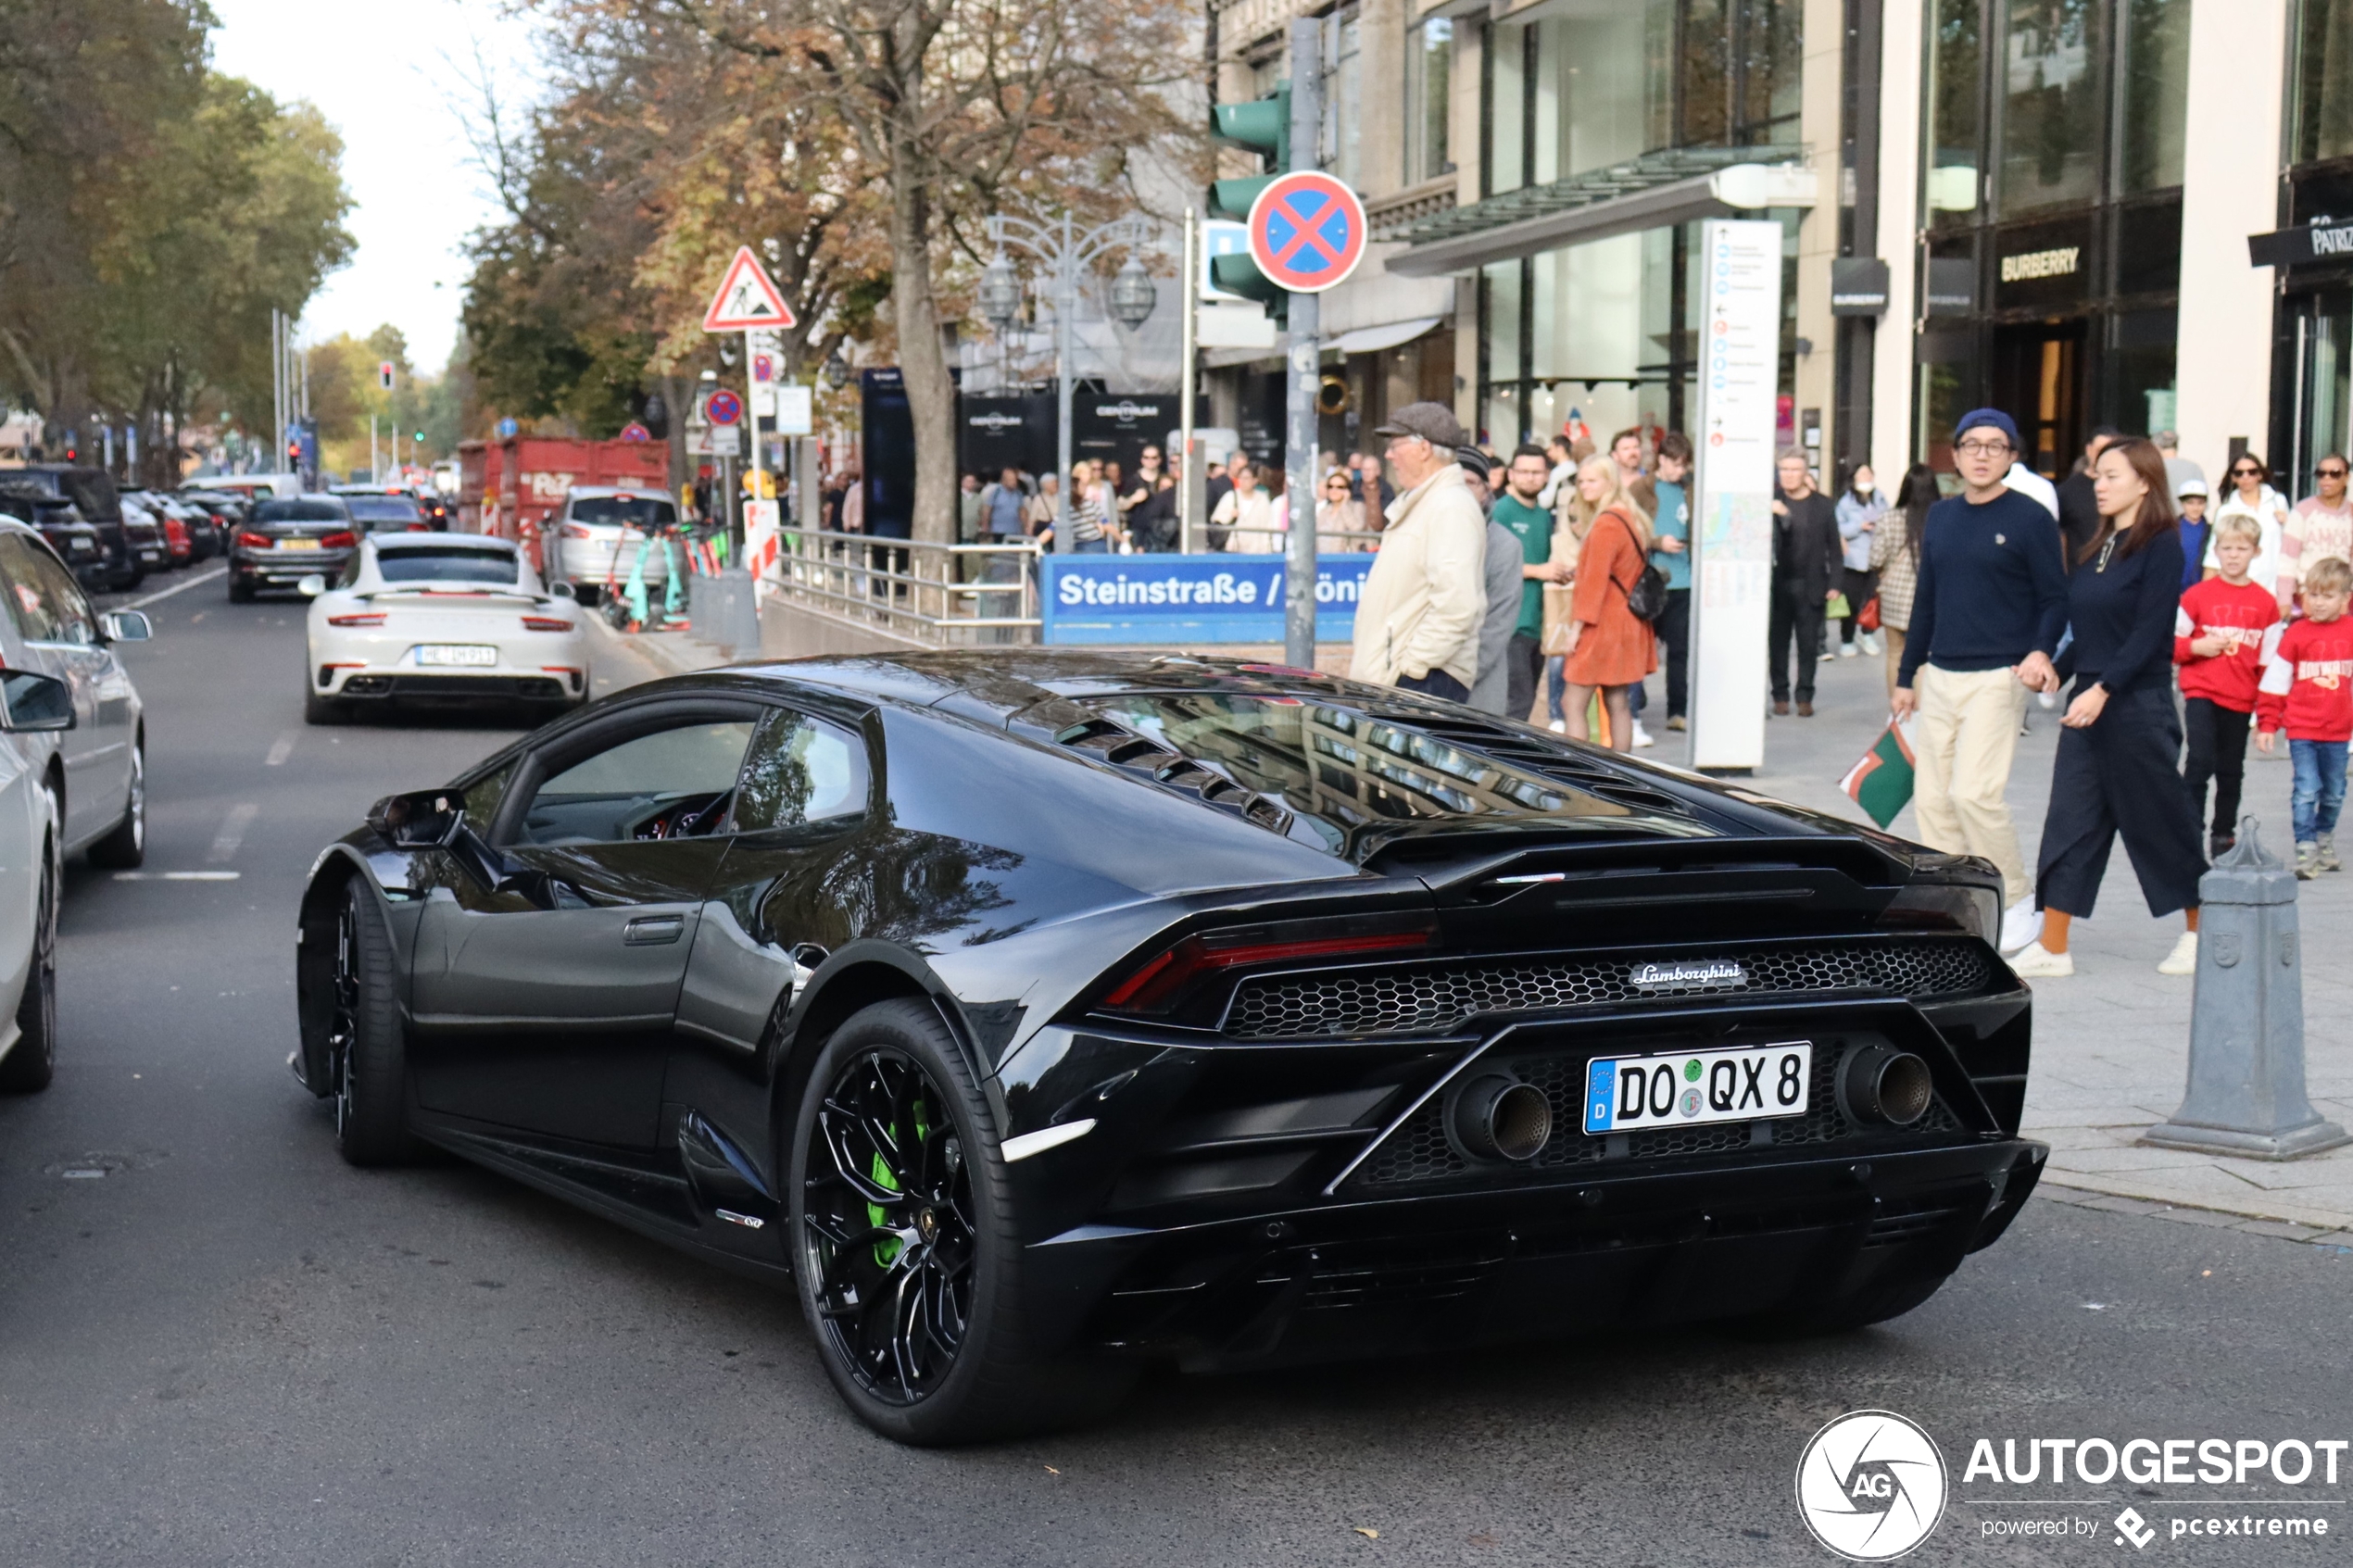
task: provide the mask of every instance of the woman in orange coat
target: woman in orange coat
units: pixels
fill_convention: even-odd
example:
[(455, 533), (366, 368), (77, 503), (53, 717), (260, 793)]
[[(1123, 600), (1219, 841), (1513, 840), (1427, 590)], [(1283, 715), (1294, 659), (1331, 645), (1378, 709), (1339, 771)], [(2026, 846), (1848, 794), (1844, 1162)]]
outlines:
[(1626, 492), (1615, 460), (1599, 454), (1579, 465), (1574, 510), (1584, 524), (1582, 544), (1576, 555), (1576, 581), (1558, 641), (1565, 654), (1567, 734), (1573, 739), (1588, 739), (1587, 707), (1597, 687), (1608, 714), (1612, 748), (1629, 751), (1632, 741), (1631, 689), (1658, 666), (1652, 625), (1631, 613), (1628, 597), (1647, 565), (1653, 539), (1639, 505)]

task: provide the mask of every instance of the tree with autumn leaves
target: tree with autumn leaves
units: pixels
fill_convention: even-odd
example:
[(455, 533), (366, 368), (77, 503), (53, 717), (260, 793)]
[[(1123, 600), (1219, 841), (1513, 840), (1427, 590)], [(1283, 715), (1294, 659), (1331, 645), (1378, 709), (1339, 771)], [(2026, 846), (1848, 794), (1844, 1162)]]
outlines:
[(1189, 93), (1201, 73), (1188, 10), (1164, 0), (539, 0), (557, 31), (565, 78), (546, 106), (511, 140), (488, 114), (484, 156), (507, 198), (510, 221), (478, 237), (466, 320), (484, 395), (510, 413), (566, 415), (589, 427), (613, 420), (655, 389), (676, 409), (711, 350), (698, 329), (701, 311), (737, 244), (750, 244), (768, 264), (800, 321), (785, 338), (787, 373), (802, 375), (845, 337), (870, 344), (900, 366), (916, 429), (915, 536), (952, 539), (955, 518), (953, 393), (941, 327), (960, 318), (969, 282), (990, 251), (981, 227), (990, 213), (1096, 220), (1138, 211), (1142, 179), (1200, 157)]

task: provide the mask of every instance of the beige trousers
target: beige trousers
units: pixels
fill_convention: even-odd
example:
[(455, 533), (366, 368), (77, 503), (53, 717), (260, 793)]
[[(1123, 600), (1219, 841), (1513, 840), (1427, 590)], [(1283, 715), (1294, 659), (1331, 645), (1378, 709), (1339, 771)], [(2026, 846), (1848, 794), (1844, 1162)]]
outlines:
[(2028, 692), (2008, 669), (1962, 673), (1922, 665), (1916, 678), (1919, 717), (1915, 738), (1915, 805), (1922, 842), (1936, 850), (1979, 856), (1992, 862), (2004, 879), (2006, 907), (2028, 897), (2032, 891), (2005, 795)]

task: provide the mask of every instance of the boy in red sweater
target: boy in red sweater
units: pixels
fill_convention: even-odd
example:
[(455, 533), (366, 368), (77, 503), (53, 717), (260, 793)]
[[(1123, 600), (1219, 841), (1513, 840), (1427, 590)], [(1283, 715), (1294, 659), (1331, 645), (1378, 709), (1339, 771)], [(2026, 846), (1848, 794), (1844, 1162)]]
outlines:
[(2353, 622), (2344, 619), (2353, 592), (2353, 564), (2328, 557), (2313, 564), (2305, 574), (2302, 596), (2304, 617), (2266, 633), (2258, 709), (2259, 746), (2268, 754), (2274, 749), (2277, 731), (2287, 730), (2294, 771), (2292, 808), (2298, 879), (2309, 880), (2319, 871), (2341, 869), (2332, 839), (2346, 792), (2347, 740), (2353, 737)]
[(2241, 797), (2249, 721), (2256, 709), (2263, 634), (2280, 620), (2277, 601), (2271, 590), (2253, 583), (2248, 573), (2260, 546), (2259, 525), (2254, 518), (2233, 512), (2218, 522), (2210, 549), (2221, 575), (2198, 582), (2182, 593), (2173, 653), (2183, 696), (2187, 746), (2184, 775), (2195, 810), (2203, 815), (2209, 780), (2215, 785), (2208, 853), (2217, 858), (2232, 847)]

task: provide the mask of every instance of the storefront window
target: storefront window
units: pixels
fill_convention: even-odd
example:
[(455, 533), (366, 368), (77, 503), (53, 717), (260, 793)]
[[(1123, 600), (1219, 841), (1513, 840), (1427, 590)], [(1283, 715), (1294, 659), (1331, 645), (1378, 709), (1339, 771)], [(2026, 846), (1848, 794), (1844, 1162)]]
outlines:
[(2113, 318), (2109, 371), (2116, 380), (2112, 406), (2121, 425), (2151, 432), (2176, 428), (2176, 311), (2170, 309), (2123, 312)]
[(2295, 39), (2294, 99), (2291, 114), (2291, 161), (2299, 164), (2353, 156), (2353, 0), (2305, 0), (2297, 9), (2299, 26)]
[(2098, 197), (2102, 111), (2097, 68), (2098, 10), (2096, 0), (2007, 0), (2008, 28), (2001, 83), (2004, 103), (1998, 199), (2002, 217), (2008, 218), (2055, 205), (2091, 201)]
[(1488, 30), (1485, 53), (1487, 111), (1485, 115), (1485, 194), (1494, 194), (1514, 191), (1525, 184), (1527, 95), (1528, 29), (1500, 26)]
[(1480, 420), (1488, 439), (1495, 444), (1517, 443), (1523, 415), (1516, 385), (1522, 374), (1520, 354), (1523, 262), (1515, 260), (1491, 264), (1483, 270), (1483, 390)]
[(1453, 22), (1443, 18), (1428, 20), (1408, 33), (1406, 52), (1405, 177), (1408, 184), (1434, 179), (1455, 170), (1448, 150), (1453, 54)]
[(1924, 203), (1933, 227), (1947, 227), (1967, 222), (1978, 207), (1981, 192), (1980, 162), (1982, 46), (1980, 0), (1930, 0), (1932, 34), (1929, 52), (1927, 94), (1928, 168)]
[(2187, 121), (2188, 41), (2191, 0), (2128, 0), (2124, 9), (2124, 56), (2125, 95), (2120, 169), (2123, 194), (2131, 194), (2179, 185), (2183, 179), (2183, 141)]

